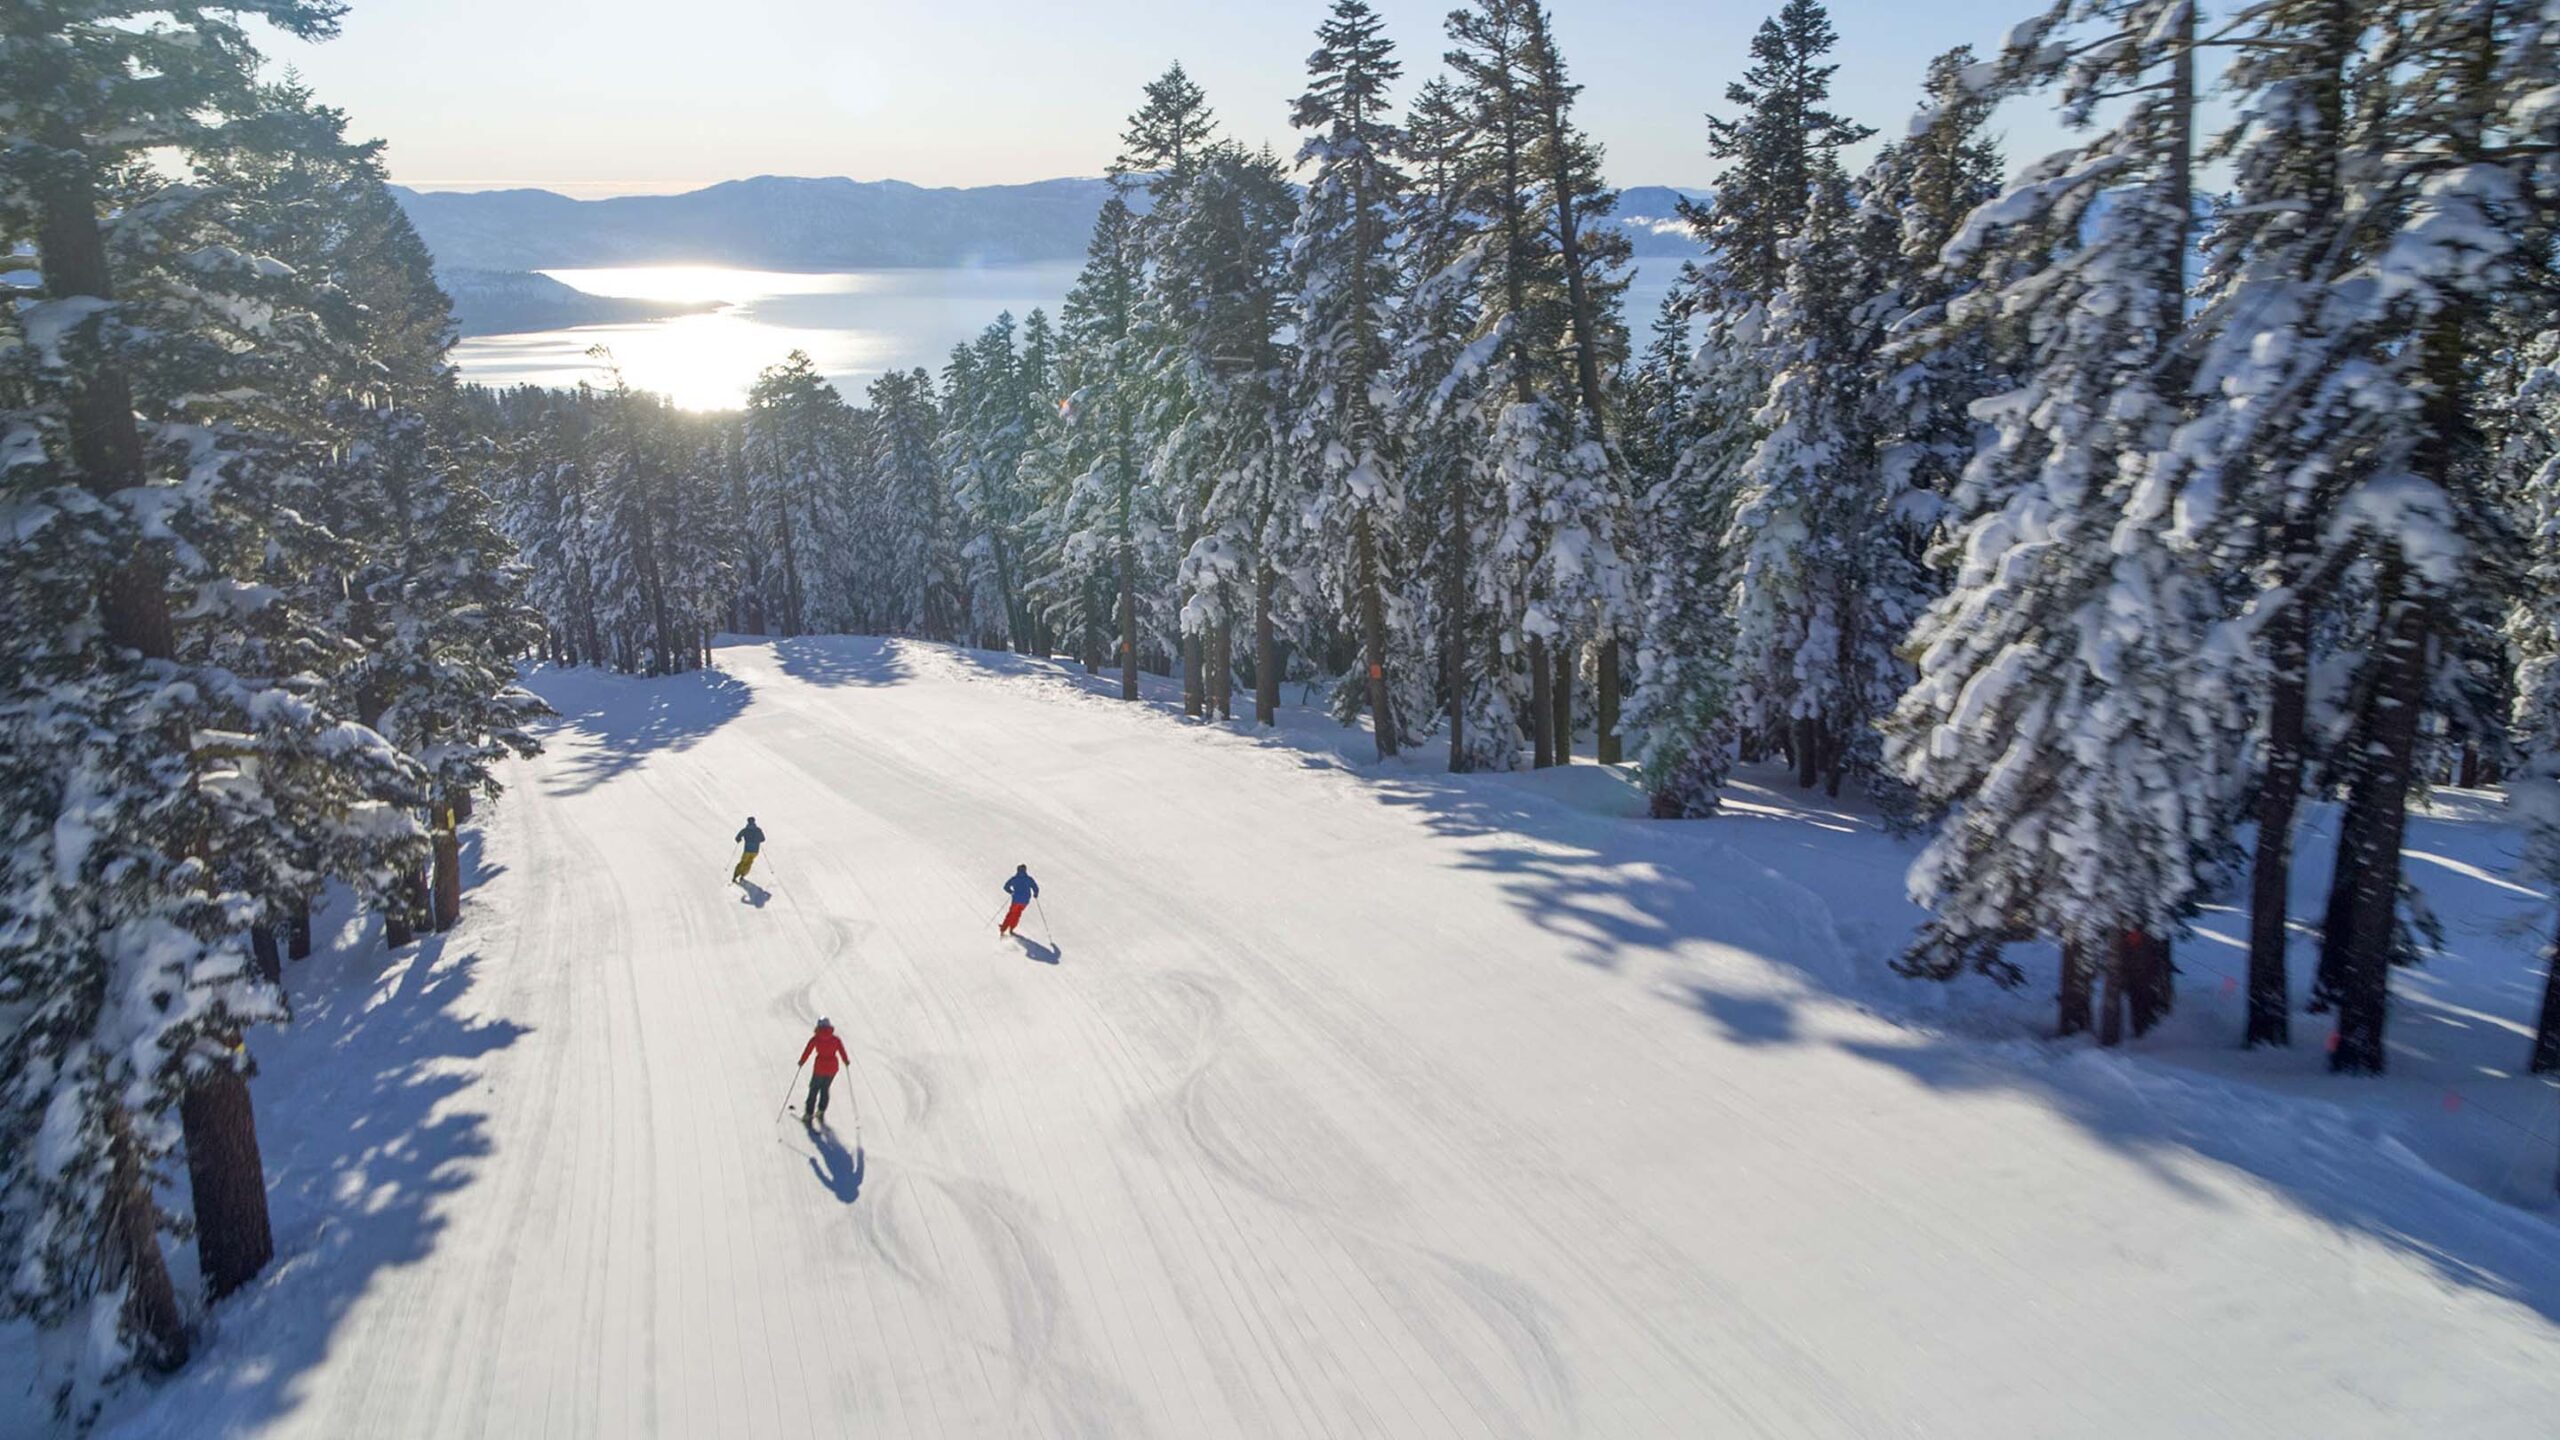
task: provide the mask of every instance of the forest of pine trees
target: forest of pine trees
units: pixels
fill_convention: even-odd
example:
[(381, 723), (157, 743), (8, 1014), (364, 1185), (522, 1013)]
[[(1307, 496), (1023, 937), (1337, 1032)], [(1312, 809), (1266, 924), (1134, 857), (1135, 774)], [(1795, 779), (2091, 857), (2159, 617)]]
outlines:
[[(285, 963), (310, 953), (313, 908), (333, 883), (376, 912), (391, 946), (455, 924), (463, 897), (457, 829), (505, 756), (531, 753), (539, 704), (514, 681), (544, 631), (488, 480), (491, 456), (447, 365), (451, 308), (385, 180), (380, 155), (296, 84), (263, 81), (241, 15), (308, 38), (329, 33), (339, 7), (316, 0), (262, 0), (222, 16), (113, 4), (14, 9), (0, 27), (8, 144), (0, 149), (0, 237), (10, 254), (0, 338), (0, 847), (0, 1251), (10, 1257), (0, 1313), (38, 1322), (63, 1413), (81, 1418), (117, 1373), (180, 1364), (191, 1340), (166, 1245), (190, 1236), (206, 1301), (246, 1284), (274, 1254), (251, 1090), (259, 1027), (285, 1018)], [(593, 558), (600, 591), (639, 536), (617, 533)], [(182, 1230), (160, 1198), (183, 1182), (188, 1220)]]
[[(1790, 0), (1761, 26), (1703, 134), (1715, 188), (1684, 211), (1701, 248), (1637, 347), (1623, 308), (1630, 250), (1544, 4), (1482, 0), (1449, 15), (1442, 69), (1395, 108), (1406, 63), (1367, 3), (1338, 0), (1316, 27), (1293, 167), (1224, 136), (1210, 100), (1178, 64), (1144, 88), (1111, 170), (1117, 181), (1061, 318), (1001, 316), (937, 376), (886, 375), (857, 406), (793, 359), (762, 377), (743, 416), (661, 416), (660, 460), (604, 470), (596, 437), (648, 404), (621, 393), (495, 397), (511, 505), (558, 656), (656, 672), (693, 662), (706, 631), (878, 630), (1075, 657), (1137, 698), (1143, 672), (1177, 678), (1187, 716), (1273, 723), (1284, 677), (1326, 687), (1334, 715), (1367, 722), (1381, 759), (1437, 738), (1455, 771), (1633, 760), (1660, 818), (1711, 815), (1733, 764), (1775, 761), (1806, 789), (1856, 789), (1928, 837), (1911, 889), (1931, 914), (1905, 972), (2025, 979), (2020, 943), (2056, 955), (2059, 1030), (2142, 1034), (2174, 1004), (2174, 938), (2201, 904), (2244, 897), (2252, 913), (2247, 1045), (2291, 1042), (2286, 899), (2302, 804), (2335, 801), (2343, 828), (2310, 989), (2341, 1071), (2379, 1071), (2391, 968), (2423, 959), (2432, 927), (2398, 869), (2404, 815), (2429, 782), (2516, 773), (2525, 815), (2560, 767), (2553, 674), (2554, 355), (2555, 31), (2531, 4), (2266, 0), (2212, 16), (2178, 0), (2070, 0), (2019, 25), (1999, 55), (1951, 49), (1914, 76), (1912, 121), (1854, 170), (1848, 156), (1875, 136), (1831, 94), (1836, 28), (1818, 0)], [(681, 567), (704, 586), (656, 608), (610, 591), (661, 592), (666, 561), (558, 491), (563, 475), (649, 496), (638, 528), (719, 550)], [(2013, 167), (1992, 127), (2009, 101), (2054, 110), (2079, 143)], [(2560, 980), (2536, 1064), (2560, 1065)]]
[[(209, 1294), (242, 1284), (269, 1254), (247, 1073), (324, 886), (345, 886), (401, 945), (456, 913), (456, 829), (539, 710), (511, 681), (524, 659), (658, 676), (707, 664), (714, 634), (880, 633), (1070, 658), (1137, 700), (1144, 673), (1175, 680), (1187, 716), (1273, 725), (1286, 679), (1312, 685), (1386, 757), (1436, 741), (1459, 772), (1630, 761), (1663, 820), (1711, 815), (1735, 764), (1774, 764), (1808, 790), (1857, 790), (1927, 838), (1910, 887), (1932, 917), (1901, 963), (1915, 977), (2052, 975), (2060, 1031), (2139, 1035), (2173, 1004), (2174, 936), (2205, 902), (2250, 908), (2248, 1045), (2292, 1042), (2285, 895), (2305, 804), (2335, 804), (2342, 829), (2310, 987), (2340, 1072), (2382, 1070), (2391, 970), (2425, 959), (2431, 926), (2400, 871), (2404, 819), (2430, 783), (2512, 777), (2531, 880), (2560, 883), (2560, 32), (2539, 0), (2059, 1), (1986, 56), (1955, 48), (1912, 76), (1913, 119), (1878, 148), (1832, 92), (1834, 25), (1818, 0), (1790, 0), (1761, 26), (1699, 138), (1717, 173), (1684, 215), (1702, 247), (1658, 315), (1628, 317), (1629, 243), (1544, 3), (1476, 0), (1450, 14), (1435, 75), (1401, 92), (1408, 65), (1365, 0), (1332, 0), (1293, 106), (1294, 158), (1238, 143), (1179, 64), (1143, 88), (1077, 281), (1058, 314), (997, 315), (940, 370), (884, 374), (853, 397), (794, 353), (757, 376), (742, 411), (693, 413), (625, 385), (492, 393), (455, 384), (449, 309), (369, 147), (298, 87), (265, 82), (238, 20), (107, 3), (7, 21), (0, 224), (13, 255), (1, 320), (0, 887), (0, 1164), (8, 1312), (99, 1343), (63, 1373), (74, 1412), (117, 1370), (178, 1364), (188, 1345), (155, 1190), (182, 1160)], [(2076, 143), (2051, 157), (2003, 156), (1993, 118), (2004, 103), (2058, 112)], [(244, 0), (237, 10), (302, 37), (334, 28), (330, 0)], [(2560, 970), (2554, 971), (2531, 1066), (2560, 1071)]]

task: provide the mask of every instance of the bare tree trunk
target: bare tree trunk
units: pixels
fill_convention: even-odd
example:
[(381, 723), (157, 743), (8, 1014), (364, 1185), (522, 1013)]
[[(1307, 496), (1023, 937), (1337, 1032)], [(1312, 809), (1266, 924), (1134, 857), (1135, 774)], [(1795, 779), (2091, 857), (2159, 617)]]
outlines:
[(131, 1132), (130, 1118), (119, 1103), (110, 1111), (108, 1140), (114, 1158), (107, 1190), (112, 1211), (100, 1232), (98, 1289), (103, 1293), (126, 1290), (119, 1329), (135, 1343), (137, 1364), (154, 1373), (168, 1373), (186, 1362), (190, 1347), (176, 1295), (158, 1239), (158, 1206)]
[(2173, 1012), (2175, 1001), (2175, 969), (2171, 939), (2167, 935), (2136, 932), (2130, 956), (2133, 982), (2128, 991), (2132, 1032), (2136, 1038), (2146, 1034)]
[(2066, 942), (2062, 945), (2058, 997), (2058, 1036), (2068, 1036), (2089, 1031), (2093, 1026), (2092, 1003), (2092, 970), (2085, 952), (2077, 942)]
[(2556, 934), (2546, 958), (2546, 981), (2530, 1064), (2530, 1072), (2538, 1074), (2560, 1073), (2560, 934)]
[(1200, 719), (1205, 711), (1201, 637), (1196, 633), (1184, 633), (1180, 651), (1184, 712), (1187, 718)]
[(1233, 673), (1233, 625), (1223, 617), (1212, 637), (1212, 651), (1209, 681), (1211, 707), (1218, 720), (1232, 721)]
[(1134, 573), (1134, 560), (1124, 531), (1119, 554), (1119, 608), (1122, 688), (1122, 699), (1136, 701), (1140, 696)]
[(380, 904), (386, 948), (397, 950), (414, 942), (416, 938), (414, 915), (410, 900), (410, 888), (405, 878), (395, 877), (391, 892)]
[(1466, 732), (1466, 687), (1469, 632), (1465, 575), (1471, 563), (1464, 466), (1450, 476), (1449, 532), (1444, 549), (1447, 569), (1443, 587), (1443, 681), (1448, 720), (1450, 772), (1457, 774), (1471, 769)]
[(262, 923), (252, 927), (249, 933), (254, 966), (258, 974), (271, 985), (280, 985), (282, 980), (282, 964), (277, 934), (272, 924)]
[(1383, 604), (1372, 516), (1365, 510), (1359, 515), (1355, 533), (1356, 563), (1360, 579), (1359, 607), (1368, 708), (1371, 714), (1377, 757), (1382, 760), (1393, 757), (1398, 752), (1399, 738), (1388, 698), (1390, 692), (1385, 673), (1386, 645)]
[(1255, 717), (1257, 724), (1266, 727), (1276, 726), (1280, 700), (1281, 678), (1274, 608), (1277, 572), (1266, 562), (1257, 566), (1254, 626), (1255, 667)]
[(308, 959), (312, 950), (311, 919), (308, 899), (297, 898), (293, 901), (288, 913), (286, 927), (288, 958), (299, 961)]
[(1820, 740), (1817, 720), (1811, 717), (1798, 717), (1792, 724), (1790, 746), (1800, 788), (1807, 790), (1814, 789), (1818, 781), (1820, 762)]
[(2428, 605), (2410, 592), (2405, 566), (2396, 553), (2386, 558), (2377, 588), (2383, 641), (2376, 659), (2382, 668), (2366, 756), (2358, 774), (2346, 826), (2341, 833), (2344, 934), (2324, 937), (2324, 965), (2335, 973), (2337, 1028), (2329, 1065), (2334, 1072), (2380, 1074), (2386, 1067), (2385, 1031), (2390, 969), (2397, 940), (2402, 841), (2425, 694)]
[(2307, 741), (2308, 628), (2303, 599), (2297, 596), (2273, 622), (2270, 639), (2274, 674), (2269, 703), (2266, 760), (2257, 807), (2258, 826), (2251, 880), (2250, 948), (2248, 958), (2248, 1011), (2243, 1047), (2290, 1045), (2288, 960), (2290, 864)]
[(217, 1300), (246, 1284), (273, 1258), (273, 1243), (253, 1109), (246, 1077), (227, 1060), (192, 1078), (181, 1104), (186, 1154), (195, 1215), (197, 1249), (208, 1300)]
[(1605, 765), (1614, 765), (1622, 762), (1622, 744), (1619, 732), (1621, 694), (1619, 643), (1614, 635), (1602, 639), (1596, 658), (1597, 678), (1595, 751), (1598, 762)]
[(443, 810), (432, 835), (433, 877), (432, 891), (434, 928), (439, 932), (448, 931), (459, 921), (462, 898), (462, 888), (459, 866), (458, 834), (450, 808)]
[(2120, 1045), (2123, 1039), (2124, 1021), (2134, 947), (2128, 936), (2120, 935), (2108, 945), (2108, 960), (2102, 976), (2098, 1017), (2098, 1041), (2101, 1046), (2111, 1048)]
[(1548, 768), (1554, 764), (1555, 718), (1551, 694), (1551, 674), (1543, 638), (1533, 636), (1528, 639), (1526, 659), (1531, 679), (1531, 723), (1533, 742), (1533, 767)]
[(1554, 714), (1552, 724), (1554, 739), (1553, 759), (1556, 765), (1571, 764), (1574, 731), (1572, 705), (1576, 666), (1576, 649), (1570, 642), (1557, 645), (1554, 656), (1554, 674), (1551, 684), (1551, 700)]

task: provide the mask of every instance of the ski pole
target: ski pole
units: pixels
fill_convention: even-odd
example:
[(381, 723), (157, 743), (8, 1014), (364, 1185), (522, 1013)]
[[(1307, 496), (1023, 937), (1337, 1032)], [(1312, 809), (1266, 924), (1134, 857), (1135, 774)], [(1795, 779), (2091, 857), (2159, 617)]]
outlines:
[(792, 1077), (779, 1113), (788, 1114), (791, 1107), (791, 1094), (799, 1088), (799, 1076), (805, 1062), (796, 1062)]
[(1039, 913), (1044, 932), (1044, 937), (1053, 953), (1057, 950), (1053, 929), (1046, 918), (1044, 901), (1035, 894), (1034, 903)]

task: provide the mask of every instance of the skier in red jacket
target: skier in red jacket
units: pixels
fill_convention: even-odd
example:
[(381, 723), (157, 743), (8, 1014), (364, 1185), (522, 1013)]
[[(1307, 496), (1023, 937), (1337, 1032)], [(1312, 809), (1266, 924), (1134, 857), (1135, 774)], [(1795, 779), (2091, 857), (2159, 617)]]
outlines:
[(850, 1061), (847, 1052), (828, 1019), (820, 1018), (800, 1057), (801, 1063), (811, 1064), (811, 1078), (801, 1118), (807, 1123), (823, 1122), (826, 1113), (832, 1083), (840, 1068)]

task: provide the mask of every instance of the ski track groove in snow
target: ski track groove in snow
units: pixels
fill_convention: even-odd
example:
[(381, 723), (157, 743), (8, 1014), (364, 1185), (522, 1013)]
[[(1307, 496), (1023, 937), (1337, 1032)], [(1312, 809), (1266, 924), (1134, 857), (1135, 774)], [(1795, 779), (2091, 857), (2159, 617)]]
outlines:
[[(217, 1364), (254, 1335), (225, 1335), (127, 1440), (170, 1435), (408, 1436), (1862, 1436), (2531, 1434), (2560, 1403), (2560, 1334), (2529, 1309), (2329, 1220), (2278, 1186), (2184, 1148), (2112, 1144), (2006, 1074), (1993, 1046), (1952, 1051), (1806, 982), (1858, 972), (1865, 936), (1731, 829), (1595, 840), (1609, 821), (1504, 830), (1510, 794), (1400, 785), (1222, 725), (1191, 725), (1010, 662), (897, 641), (723, 645), (724, 676), (648, 681), (545, 672), (583, 697), (485, 825), (487, 880), (438, 964), (476, 956), (468, 1007), (526, 1028), (441, 1105), (485, 1115), (485, 1146), (421, 1222), (441, 1226), (418, 1259), (370, 1273), (282, 1404), (233, 1403)], [(817, 1014), (831, 1015), (852, 1052), (826, 1134), (778, 1115), (775, 1093)], [(993, 938), (998, 881), (1021, 860), (1059, 904), (1028, 915), (1042, 946)], [(1712, 937), (1626, 908), (1634, 886), (1679, 882), (1715, 896)], [(2071, 1080), (2143, 1104), (2166, 1081), (2091, 1060)], [(772, 835), (750, 887), (722, 884), (746, 813)], [(1484, 792), (1496, 821), (1440, 810)], [(431, 984), (418, 957), (384, 987)]]

